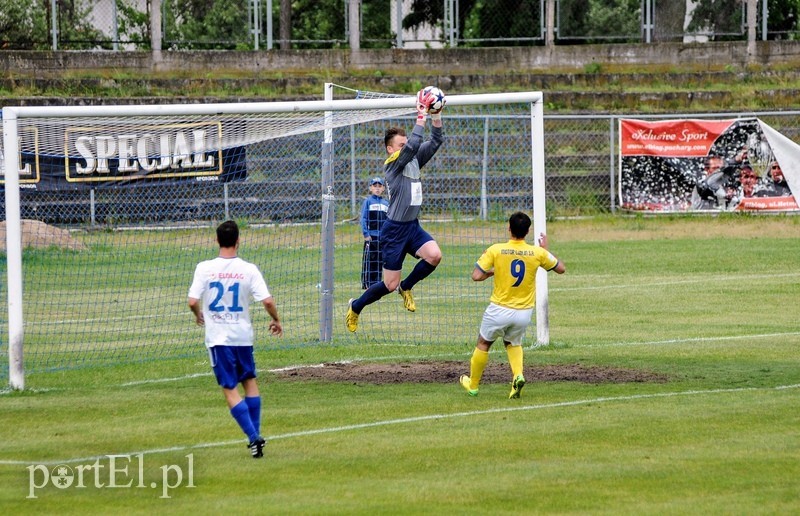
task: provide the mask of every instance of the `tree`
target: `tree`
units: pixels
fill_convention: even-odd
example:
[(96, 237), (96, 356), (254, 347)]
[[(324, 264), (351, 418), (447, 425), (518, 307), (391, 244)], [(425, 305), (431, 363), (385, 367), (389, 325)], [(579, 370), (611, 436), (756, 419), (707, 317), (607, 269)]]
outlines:
[[(795, 34), (798, 30), (798, 20), (800, 12), (800, 0), (768, 0), (768, 33), (769, 39), (795, 39)], [(759, 18), (762, 12), (759, 9)]]
[[(473, 6), (463, 25), (463, 39), (488, 40), (480, 46), (497, 46), (508, 45), (510, 40), (517, 38), (529, 39), (540, 36), (542, 23), (539, 3), (534, 1), (502, 0), (493, 1), (483, 0), (478, 0)], [(491, 41), (498, 38), (502, 38), (507, 41)]]
[[(464, 29), (460, 39), (482, 40), (480, 46), (495, 45), (507, 45), (515, 39), (539, 37), (542, 24), (540, 5), (543, 0), (459, 0), (458, 25)], [(571, 43), (603, 42), (610, 36), (619, 39), (639, 40), (641, 29), (641, 0), (559, 0), (559, 40)], [(442, 24), (444, 16), (443, 2), (430, 2), (426, 0), (412, 0), (411, 11), (403, 20), (403, 28), (415, 28), (425, 23), (433, 25)]]
[(390, 0), (362, 0), (362, 33), (361, 35), (362, 47), (367, 48), (391, 48), (393, 39), (389, 13), (391, 6)]
[(559, 41), (563, 43), (600, 43), (607, 42), (611, 37), (618, 40), (641, 41), (641, 0), (635, 0), (567, 0), (560, 0), (558, 29)]
[(284, 50), (291, 48), (290, 40), (292, 39), (292, 4), (291, 0), (280, 0), (279, 34), (280, 48)]
[(688, 34), (708, 34), (710, 39), (719, 40), (730, 39), (730, 36), (741, 35), (743, 28), (741, 24), (744, 6), (740, 0), (697, 0), (694, 4), (694, 8), (691, 12), (691, 18), (685, 29)]
[[(47, 0), (0, 0), (0, 45), (4, 48), (11, 48), (33, 50), (44, 50), (51, 47), (51, 2)], [(91, 9), (80, 0), (60, 0), (57, 4), (58, 42), (71, 49), (90, 49), (100, 47), (110, 48), (109, 39), (91, 25), (88, 14)]]
[(166, 24), (165, 41), (170, 41), (170, 47), (174, 49), (180, 48), (187, 49), (209, 48), (228, 49), (247, 48), (251, 39), (248, 29), (250, 25), (248, 0), (165, 0)]
[(17, 49), (32, 50), (45, 49), (49, 47), (48, 36), (48, 25), (47, 10), (41, 8), (40, 3), (33, 0), (0, 0), (0, 49)]
[(127, 43), (134, 43), (140, 49), (149, 49), (151, 45), (150, 14), (151, 5), (150, 0), (146, 0), (145, 11), (143, 12), (136, 9), (129, 0), (117, 0), (118, 4), (118, 26), (120, 40)]

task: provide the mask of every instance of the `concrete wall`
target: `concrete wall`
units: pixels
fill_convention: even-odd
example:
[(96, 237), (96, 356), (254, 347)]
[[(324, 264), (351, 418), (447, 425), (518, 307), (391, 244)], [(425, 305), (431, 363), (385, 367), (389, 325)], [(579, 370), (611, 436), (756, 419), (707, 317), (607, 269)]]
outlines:
[(577, 46), (431, 49), (343, 50), (283, 50), (238, 52), (234, 51), (168, 51), (146, 52), (72, 51), (44, 52), (22, 51), (0, 51), (0, 68), (4, 75), (57, 75), (66, 70), (117, 70), (142, 73), (179, 71), (238, 71), (270, 74), (285, 73), (332, 72), (338, 74), (366, 70), (378, 70), (388, 73), (408, 74), (417, 71), (448, 73), (500, 73), (514, 71), (581, 69), (588, 64), (655, 66), (686, 64), (718, 70), (723, 65), (745, 66), (800, 63), (800, 41), (755, 42), (755, 52), (748, 53), (747, 41), (738, 42), (581, 45)]

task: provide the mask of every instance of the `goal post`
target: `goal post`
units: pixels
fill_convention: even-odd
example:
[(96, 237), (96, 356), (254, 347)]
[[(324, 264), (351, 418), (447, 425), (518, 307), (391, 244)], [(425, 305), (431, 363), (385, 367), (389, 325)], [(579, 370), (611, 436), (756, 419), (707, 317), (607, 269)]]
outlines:
[[(335, 193), (333, 188), (336, 151), (331, 133), (334, 129), (412, 115), (415, 110), (415, 96), (334, 100), (326, 86), (326, 99), (319, 101), (106, 106), (3, 107), (3, 160), (6, 230), (9, 385), (14, 389), (23, 389), (25, 384), (23, 360), (24, 345), (22, 216), (20, 193), (23, 156), (45, 156), (68, 161), (65, 169), (72, 187), (99, 171), (106, 175), (96, 180), (114, 181), (115, 170), (107, 168), (110, 161), (116, 163), (118, 174), (124, 164), (135, 169), (124, 181), (145, 183), (142, 170), (179, 179), (184, 168), (195, 168), (194, 173), (211, 177), (218, 172), (201, 170), (206, 161), (222, 168), (223, 152), (236, 147), (309, 133), (322, 133), (323, 137), (318, 161), (321, 172), (320, 223), (323, 261), (319, 270), (307, 271), (319, 276), (319, 341), (329, 341), (335, 333), (333, 320)], [(543, 106), (541, 91), (485, 94), (448, 95), (446, 115), (457, 107), (514, 104), (529, 105), (531, 192), (533, 227), (532, 242), (546, 232)], [(547, 274), (540, 270), (537, 277), (537, 342), (542, 345), (549, 344)], [(175, 137), (175, 126), (181, 126), (180, 138)], [(522, 205), (518, 209), (529, 209), (531, 205)], [(201, 145), (199, 135), (207, 137)], [(93, 154), (85, 152), (90, 146)]]
[(3, 108), (3, 154), (5, 166), (5, 200), (7, 280), (8, 334), (9, 386), (13, 389), (24, 390), (23, 340), (22, 273), (22, 248), (19, 183), (19, 153), (17, 120), (14, 112), (7, 113)]

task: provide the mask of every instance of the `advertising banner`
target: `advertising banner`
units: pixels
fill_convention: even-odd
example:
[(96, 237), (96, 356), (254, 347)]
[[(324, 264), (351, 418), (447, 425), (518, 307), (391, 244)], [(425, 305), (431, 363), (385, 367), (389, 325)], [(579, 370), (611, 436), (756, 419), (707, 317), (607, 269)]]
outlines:
[(619, 185), (620, 206), (626, 210), (660, 212), (720, 211), (795, 211), (799, 209), (793, 193), (800, 191), (800, 147), (758, 119), (700, 120), (695, 119), (652, 121), (621, 119), (619, 128), (620, 142)]
[[(160, 184), (191, 181), (227, 182), (247, 179), (246, 152), (244, 147), (220, 149), (223, 129), (221, 122), (205, 122), (177, 123), (166, 125), (132, 125), (125, 134), (110, 133), (106, 127), (79, 125), (62, 127), (65, 153), (49, 154), (41, 151), (37, 126), (22, 126), (19, 130), (20, 148), (25, 150), (20, 153), (20, 188), (43, 191), (88, 189), (107, 186), (122, 187), (156, 182)], [(3, 181), (4, 168), (0, 166), (0, 185)]]

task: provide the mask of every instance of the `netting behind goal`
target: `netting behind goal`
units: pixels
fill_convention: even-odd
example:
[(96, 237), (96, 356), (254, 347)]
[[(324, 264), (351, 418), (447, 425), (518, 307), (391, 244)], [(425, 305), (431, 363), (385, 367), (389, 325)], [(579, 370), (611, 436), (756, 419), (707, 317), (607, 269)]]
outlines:
[[(258, 347), (269, 349), (362, 343), (457, 345), (473, 344), (481, 314), (490, 294), (491, 283), (473, 283), (469, 277), (475, 262), (487, 245), (507, 238), (507, 216), (518, 209), (531, 213), (535, 222), (545, 214), (533, 211), (532, 134), (541, 120), (531, 115), (539, 94), (450, 95), (444, 118), (445, 144), (423, 170), (423, 226), (439, 243), (445, 259), (434, 274), (416, 287), (417, 313), (403, 311), (400, 296), (390, 296), (363, 311), (359, 332), (349, 334), (343, 324), (348, 298), (360, 296), (363, 240), (358, 219), (370, 178), (381, 175), (386, 155), (382, 138), (387, 127), (395, 125), (411, 130), (415, 117), (413, 97), (382, 98), (361, 92), (357, 101), (350, 91), (342, 90), (324, 101), (312, 102), (200, 106), (106, 107), (87, 110), (62, 108), (51, 113), (38, 109), (4, 110), (4, 144), (8, 193), (3, 202), (10, 233), (16, 223), (21, 230), (22, 327), (15, 328), (14, 249), (10, 241), (2, 275), (9, 278), (10, 295), (3, 294), (3, 364), (18, 337), (24, 342), (25, 371), (34, 372), (84, 365), (104, 365), (166, 357), (203, 356), (202, 335), (185, 304), (195, 263), (217, 255), (214, 228), (222, 220), (235, 219), (242, 228), (240, 256), (259, 265), (277, 302), (285, 331), (283, 339), (267, 338), (268, 317), (254, 313)], [(11, 161), (19, 170), (18, 200), (14, 200)], [(404, 276), (417, 261), (407, 256)]]

